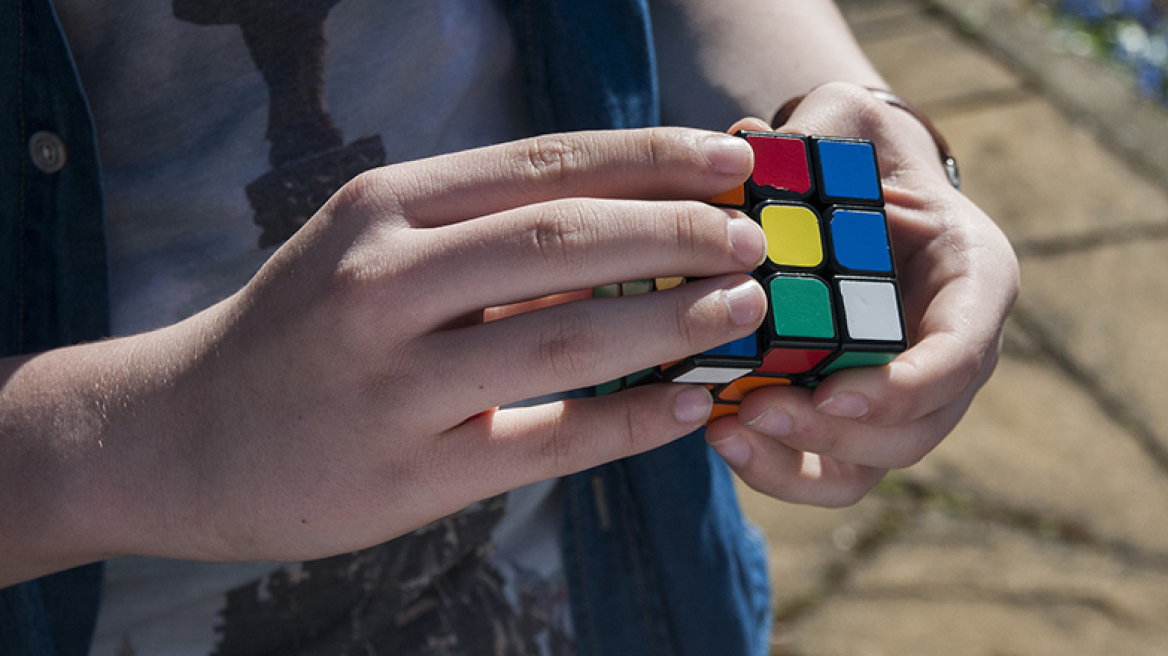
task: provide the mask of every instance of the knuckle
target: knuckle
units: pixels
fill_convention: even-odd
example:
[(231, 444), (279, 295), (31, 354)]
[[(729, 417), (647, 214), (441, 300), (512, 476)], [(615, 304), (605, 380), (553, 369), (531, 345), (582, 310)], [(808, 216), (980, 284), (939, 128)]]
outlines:
[(979, 349), (971, 345), (967, 345), (957, 358), (958, 362), (953, 375), (954, 382), (953, 395), (958, 396), (975, 385), (979, 387), (982, 382), (982, 372), (986, 370), (986, 363), (991, 364), (990, 371), (997, 360), (996, 350), (991, 347), (987, 347), (988, 350)]
[(950, 264), (954, 271), (968, 271), (973, 269), (976, 262), (976, 255), (980, 254), (980, 246), (975, 235), (971, 234), (967, 226), (961, 224), (961, 217), (953, 213), (943, 213), (936, 219), (942, 223), (945, 230), (935, 239), (935, 247), (951, 259)]
[(574, 199), (556, 203), (553, 209), (540, 213), (530, 230), (530, 241), (542, 260), (551, 267), (572, 272), (579, 272), (586, 267), (591, 249), (587, 246), (591, 243), (590, 216), (583, 200)]
[[(577, 471), (582, 463), (599, 463), (642, 452), (655, 445), (661, 429), (657, 413), (638, 396), (624, 393), (604, 397), (606, 410), (603, 416), (597, 416), (585, 426), (578, 425), (572, 432), (559, 425), (547, 436), (541, 455), (554, 462), (553, 468), (557, 471)], [(580, 439), (584, 436), (603, 436), (603, 439)]]
[(869, 138), (881, 132), (887, 109), (884, 104), (865, 88), (854, 83), (834, 81), (822, 85), (814, 93), (822, 93), (830, 97), (836, 115), (849, 118), (860, 136)]
[(619, 411), (624, 418), (621, 439), (621, 443), (628, 446), (627, 452), (640, 452), (638, 445), (644, 442), (650, 431), (651, 420), (646, 415), (645, 409), (631, 401), (626, 397), (622, 399)]
[(373, 195), (381, 188), (382, 173), (377, 168), (361, 172), (346, 182), (336, 194), (337, 198), (343, 201), (352, 203)]
[(583, 151), (577, 143), (565, 135), (546, 135), (532, 138), (524, 142), (526, 146), (523, 154), (528, 171), (534, 180), (562, 184), (574, 174), (582, 169), (585, 158)]
[(827, 430), (807, 425), (796, 425), (791, 434), (778, 440), (786, 446), (795, 450), (820, 456), (832, 456), (840, 446), (841, 436), (839, 431)]
[(549, 425), (547, 434), (541, 443), (541, 456), (550, 462), (553, 471), (560, 471), (563, 463), (571, 461), (577, 442), (572, 431), (566, 429), (564, 418), (558, 418)]
[(579, 312), (565, 312), (557, 312), (543, 326), (537, 341), (537, 356), (542, 364), (548, 368), (554, 376), (566, 382), (579, 383), (589, 379), (596, 368), (597, 338), (595, 329), (587, 316)]
[(860, 111), (858, 112), (872, 113), (883, 106), (883, 103), (864, 87), (854, 83), (839, 81), (832, 81), (822, 86), (821, 90), (832, 95), (833, 101), (838, 105), (842, 105), (841, 109), (850, 112)]
[(667, 167), (665, 163), (669, 161), (668, 153), (673, 142), (666, 137), (666, 133), (658, 129), (646, 130), (643, 142), (643, 158), (653, 171), (660, 171)]
[(837, 430), (827, 430), (819, 434), (814, 441), (818, 448), (818, 453), (829, 455), (836, 453), (841, 444), (842, 432)]
[[(949, 368), (945, 376), (947, 383), (944, 388), (949, 398), (956, 398), (975, 385), (979, 385), (987, 361), (996, 363), (996, 350), (993, 342), (982, 346), (971, 343), (962, 336), (951, 332), (943, 333), (950, 342), (951, 355), (948, 360)], [(912, 397), (911, 393), (905, 392), (903, 397)]]
[(887, 383), (888, 387), (886, 392), (872, 406), (870, 413), (866, 416), (865, 421), (874, 426), (889, 427), (904, 423), (912, 416), (915, 407), (921, 397), (921, 390), (913, 383), (902, 379), (890, 378)]
[(710, 207), (695, 203), (684, 203), (678, 206), (673, 224), (674, 230), (674, 244), (678, 252), (686, 256), (694, 257), (702, 254), (704, 241), (702, 237), (703, 233), (699, 225), (699, 216)]
[(1000, 333), (992, 343), (987, 346), (982, 359), (981, 365), (973, 380), (972, 384), (977, 386), (979, 389), (988, 382), (997, 368), (1001, 360), (1002, 341), (1003, 337)]
[(380, 167), (361, 172), (346, 183), (328, 200), (328, 205), (344, 209), (355, 210), (353, 214), (363, 220), (373, 216), (383, 219), (404, 215), (405, 202), (396, 191), (388, 176), (389, 167)]
[(678, 343), (690, 347), (693, 343), (695, 338), (693, 326), (691, 324), (691, 307), (689, 302), (685, 298), (678, 297), (673, 302), (672, 310), (674, 318), (674, 330)]

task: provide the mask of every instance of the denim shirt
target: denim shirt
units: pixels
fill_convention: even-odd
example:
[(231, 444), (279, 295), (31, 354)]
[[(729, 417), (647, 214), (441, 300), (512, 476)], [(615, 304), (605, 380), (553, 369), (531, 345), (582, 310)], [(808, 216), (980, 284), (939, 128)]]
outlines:
[[(92, 122), (64, 39), (59, 31), (53, 9), (46, 0), (14, 0), (0, 5), (0, 155), (0, 356), (33, 353), (73, 343), (100, 338), (108, 334), (107, 274), (102, 197)], [(85, 654), (94, 625), (101, 587), (101, 564), (93, 564), (0, 590), (0, 656)], [(44, 130), (59, 136), (67, 146), (67, 166), (50, 175), (35, 167), (28, 148), (31, 137)]]
[[(563, 498), (564, 566), (569, 585), (579, 655), (764, 655), (768, 650), (771, 612), (763, 540), (740, 513), (729, 468), (706, 446), (700, 431), (661, 448), (568, 477)], [(49, 0), (11, 0), (0, 7), (0, 167), (0, 356), (34, 352), (104, 336), (108, 330), (108, 290), (100, 175), (92, 122), (66, 43)], [(504, 0), (523, 59), (530, 120), (539, 132), (656, 126), (659, 114), (653, 43), (646, 0)], [(0, 656), (73, 656), (87, 653), (100, 597), (101, 566), (97, 563), (0, 590)], [(31, 137), (44, 129), (60, 136), (67, 148), (67, 163), (60, 171), (46, 174), (33, 165), (28, 144)]]

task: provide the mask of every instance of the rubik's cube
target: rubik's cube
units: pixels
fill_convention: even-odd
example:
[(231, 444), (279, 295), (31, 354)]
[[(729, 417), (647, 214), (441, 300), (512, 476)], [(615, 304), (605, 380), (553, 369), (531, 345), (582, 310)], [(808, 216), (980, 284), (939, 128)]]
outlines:
[[(754, 172), (742, 187), (708, 200), (715, 205), (740, 209), (760, 224), (768, 239), (767, 259), (752, 273), (764, 288), (769, 303), (765, 321), (755, 334), (673, 363), (668, 363), (597, 387), (598, 395), (649, 382), (666, 381), (707, 385), (716, 399), (711, 420), (737, 411), (737, 405), (748, 392), (765, 386), (796, 385), (814, 387), (827, 375), (845, 368), (885, 365), (908, 347), (874, 145), (864, 140), (746, 131), (737, 134), (749, 142), (755, 154)], [(676, 286), (683, 280), (675, 278), (617, 284), (594, 289), (595, 297), (634, 295)]]

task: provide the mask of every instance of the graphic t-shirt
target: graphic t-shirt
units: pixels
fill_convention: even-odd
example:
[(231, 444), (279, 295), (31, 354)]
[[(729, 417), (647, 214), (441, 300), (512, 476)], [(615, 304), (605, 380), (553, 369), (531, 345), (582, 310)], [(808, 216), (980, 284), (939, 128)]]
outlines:
[[(122, 0), (58, 0), (56, 4), (93, 109), (106, 183), (114, 333), (129, 334), (169, 325), (222, 300), (242, 287), (272, 253), (346, 180), (371, 167), (524, 136), (528, 132), (510, 30), (493, 0)], [(97, 656), (292, 654), (571, 654), (570, 624), (558, 542), (557, 484), (553, 480), (487, 500), (392, 542), (359, 552), (308, 563), (203, 564), (134, 557), (110, 561), (93, 654)]]

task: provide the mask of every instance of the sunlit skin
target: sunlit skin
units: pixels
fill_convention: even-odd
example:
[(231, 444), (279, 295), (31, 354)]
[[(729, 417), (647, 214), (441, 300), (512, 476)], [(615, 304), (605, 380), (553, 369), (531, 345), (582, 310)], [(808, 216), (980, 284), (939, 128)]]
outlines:
[[(996, 364), (1003, 321), (1018, 291), (1017, 265), (1009, 245), (990, 219), (949, 186), (929, 136), (913, 118), (876, 100), (864, 88), (885, 85), (855, 44), (833, 4), (824, 0), (662, 0), (652, 4), (658, 38), (664, 123), (704, 127), (552, 135), (373, 170), (346, 185), (236, 295), (175, 325), (153, 332), (0, 361), (0, 586), (114, 555), (139, 554), (202, 560), (302, 560), (329, 556), (381, 543), (494, 494), (658, 447), (705, 424), (713, 402), (704, 387), (668, 384), (645, 386), (605, 397), (495, 410), (514, 401), (596, 384), (751, 334), (762, 322), (766, 298), (748, 274), (765, 255), (765, 237), (752, 219), (700, 202), (743, 183), (753, 164), (749, 146), (722, 130), (769, 129), (766, 118), (789, 97), (811, 92), (783, 131), (868, 138), (877, 145), (911, 345), (890, 367), (840, 372), (816, 389), (764, 388), (746, 394), (739, 414), (712, 422), (706, 437), (748, 484), (781, 500), (832, 506), (855, 502), (890, 469), (918, 461), (952, 429)], [(698, 279), (670, 290), (626, 299), (588, 299), (584, 290), (611, 282), (674, 276)]]

